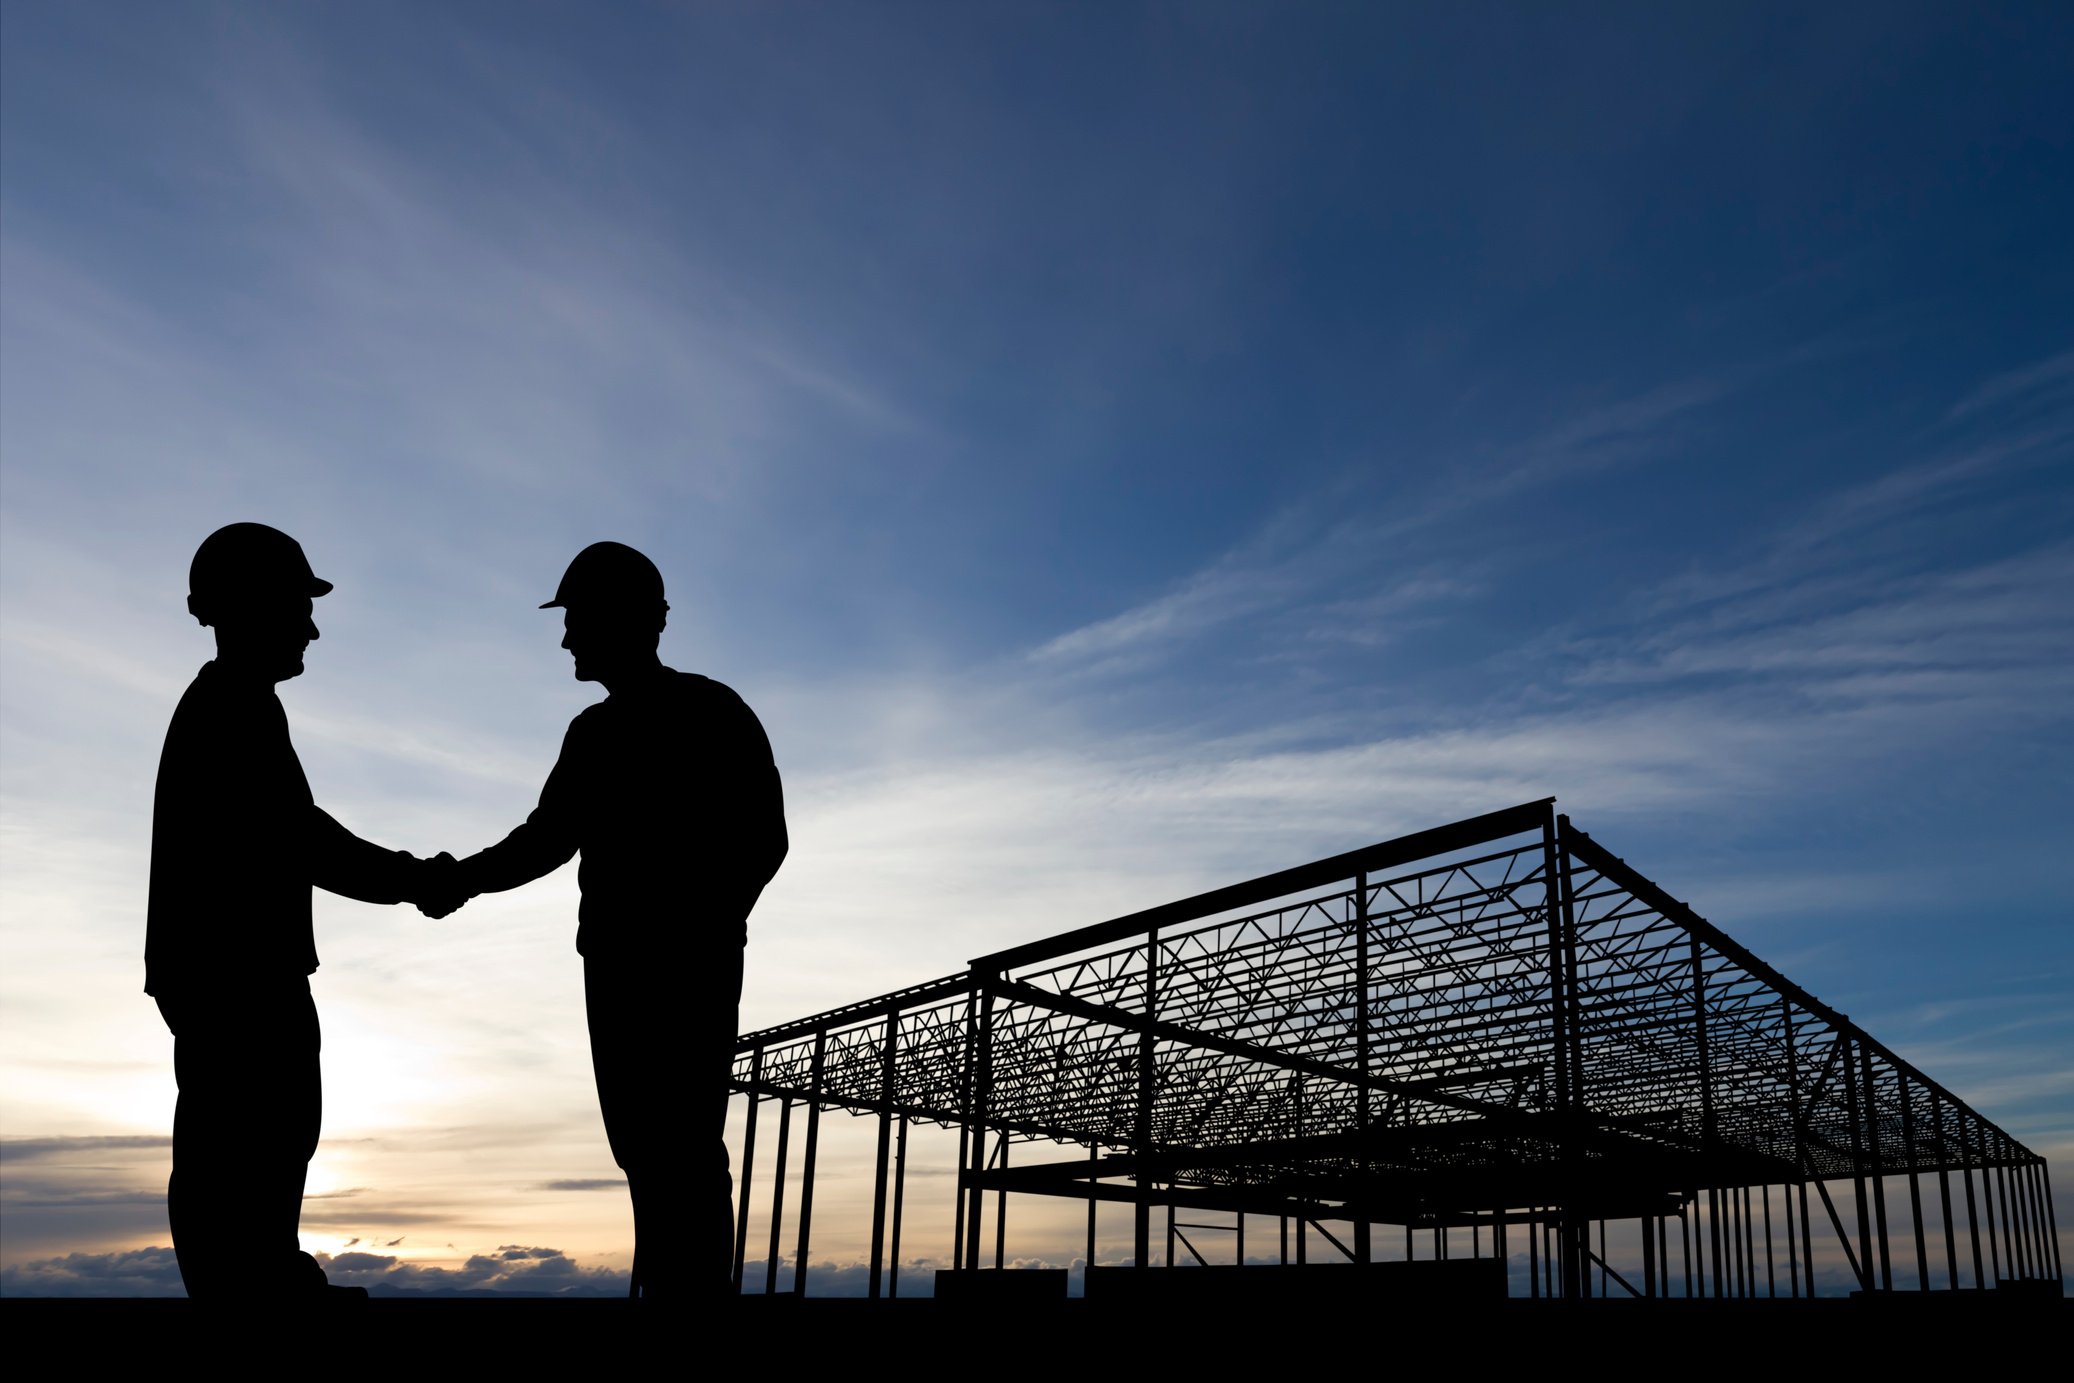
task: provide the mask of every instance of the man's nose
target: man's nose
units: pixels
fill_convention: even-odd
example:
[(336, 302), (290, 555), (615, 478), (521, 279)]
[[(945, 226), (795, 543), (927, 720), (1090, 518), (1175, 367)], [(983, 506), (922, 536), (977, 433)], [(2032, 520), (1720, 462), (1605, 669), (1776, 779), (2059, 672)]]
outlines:
[(313, 620), (306, 622), (306, 636), (309, 642), (316, 642), (320, 636), (319, 631)]

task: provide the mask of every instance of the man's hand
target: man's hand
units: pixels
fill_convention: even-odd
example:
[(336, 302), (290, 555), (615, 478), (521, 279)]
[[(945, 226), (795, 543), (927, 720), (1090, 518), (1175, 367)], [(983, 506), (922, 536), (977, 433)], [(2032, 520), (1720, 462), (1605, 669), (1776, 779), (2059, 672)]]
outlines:
[(415, 902), (422, 914), (434, 918), (442, 918), (456, 911), (475, 895), (464, 880), (461, 866), (450, 853), (442, 852), (425, 861), (420, 873), (423, 881)]

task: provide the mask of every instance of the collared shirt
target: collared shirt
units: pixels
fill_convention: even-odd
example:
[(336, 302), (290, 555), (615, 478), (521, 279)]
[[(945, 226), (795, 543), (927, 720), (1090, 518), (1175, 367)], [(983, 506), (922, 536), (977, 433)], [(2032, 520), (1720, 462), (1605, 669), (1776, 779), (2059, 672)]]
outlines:
[(270, 682), (240, 675), (214, 661), (202, 667), (174, 711), (162, 752), (155, 792), (146, 943), (146, 992), (154, 995), (296, 981), (319, 967), (312, 926), (312, 885), (371, 902), (399, 902), (409, 885), (411, 861), (358, 838), (317, 806), (290, 737), (285, 711)]
[(576, 716), (532, 815), (504, 839), (465, 862), (477, 886), (489, 892), (512, 888), (550, 871), (581, 851), (578, 950), (587, 957), (693, 962), (701, 951), (742, 945), (749, 911), (788, 851), (781, 782), (761, 721), (730, 687), (703, 676), (660, 667)]

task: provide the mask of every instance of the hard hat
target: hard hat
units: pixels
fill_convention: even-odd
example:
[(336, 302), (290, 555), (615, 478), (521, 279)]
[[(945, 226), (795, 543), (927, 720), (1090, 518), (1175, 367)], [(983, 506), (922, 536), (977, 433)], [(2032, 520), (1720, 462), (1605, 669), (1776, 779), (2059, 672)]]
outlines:
[(331, 592), (333, 584), (315, 576), (299, 543), (284, 532), (263, 524), (243, 522), (224, 526), (207, 537), (198, 548), (190, 566), (190, 601), (236, 600), (243, 597), (291, 595), (315, 598)]
[(616, 606), (635, 609), (651, 604), (667, 611), (662, 577), (654, 563), (639, 551), (618, 542), (601, 541), (584, 548), (569, 564), (552, 599), (538, 607), (542, 609), (578, 606)]

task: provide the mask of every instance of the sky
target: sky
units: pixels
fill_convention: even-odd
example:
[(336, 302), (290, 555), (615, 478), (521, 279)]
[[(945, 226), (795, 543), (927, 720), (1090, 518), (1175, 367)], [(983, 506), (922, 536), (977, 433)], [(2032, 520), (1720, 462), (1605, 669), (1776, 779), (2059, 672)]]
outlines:
[[(2059, 1224), (2074, 1226), (2074, 948), (2066, 867), (2074, 809), (2074, 210), (2074, 15), (2064, 5), (938, 5), (121, 4), (10, 0), (0, 36), (0, 1292), (177, 1292), (162, 1201), (174, 1091), (170, 1038), (140, 986), (151, 789), (167, 717), (212, 645), (182, 603), (193, 548), (220, 524), (253, 519), (290, 531), (329, 581), (305, 675), (280, 689), (317, 801), (362, 836), (419, 854), (481, 849), (525, 816), (590, 685), (573, 682), (548, 597), (570, 555), (606, 537), (647, 551), (669, 584), (665, 661), (733, 685), (764, 720), (785, 782), (793, 852), (750, 920), (745, 1030), (960, 970), (970, 956), (1420, 828), (1551, 794), (1577, 824), (2054, 1163)], [(338, 1280), (482, 1290), (623, 1291), (632, 1227), (589, 1084), (570, 868), (442, 919), (317, 895), (327, 1113), (302, 1231)], [(832, 1139), (816, 1244), (836, 1282), (862, 1257), (856, 1128)], [(1072, 1227), (1028, 1253), (1063, 1265), (1078, 1252)]]

